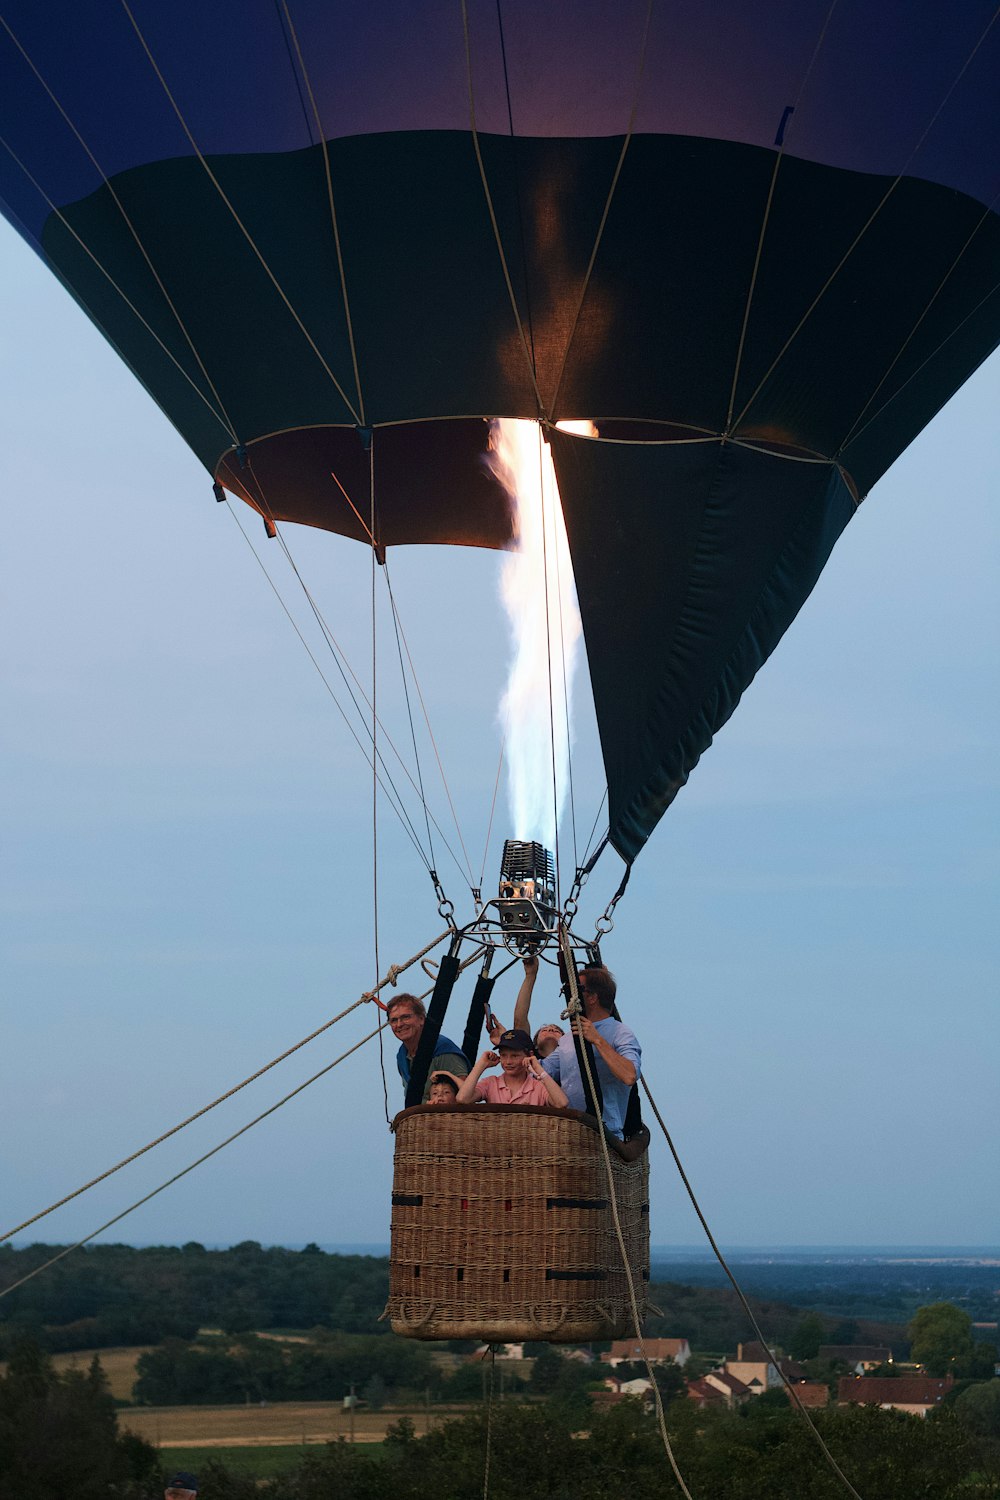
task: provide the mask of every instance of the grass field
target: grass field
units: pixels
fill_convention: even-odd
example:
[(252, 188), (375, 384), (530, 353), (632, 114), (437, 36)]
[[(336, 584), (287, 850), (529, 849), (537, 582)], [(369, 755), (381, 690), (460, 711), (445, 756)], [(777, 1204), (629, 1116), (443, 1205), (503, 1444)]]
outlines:
[[(319, 1444), (341, 1437), (352, 1438), (351, 1416), (340, 1403), (312, 1402), (290, 1402), (264, 1406), (202, 1406), (133, 1408), (119, 1411), (119, 1425), (161, 1448), (197, 1450)], [(429, 1415), (424, 1406), (404, 1410), (397, 1408), (376, 1412), (365, 1410), (354, 1413), (353, 1434), (355, 1443), (378, 1443), (384, 1440), (386, 1429), (405, 1414), (413, 1421), (417, 1435), (423, 1435), (432, 1425), (464, 1408), (433, 1407)]]

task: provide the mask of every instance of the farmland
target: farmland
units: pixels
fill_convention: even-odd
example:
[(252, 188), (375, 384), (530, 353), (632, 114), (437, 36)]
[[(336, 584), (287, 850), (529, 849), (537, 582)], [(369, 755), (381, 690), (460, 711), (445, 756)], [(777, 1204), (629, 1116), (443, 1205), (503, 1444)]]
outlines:
[[(351, 1439), (352, 1429), (351, 1415), (340, 1402), (285, 1402), (275, 1405), (151, 1407), (126, 1409), (119, 1413), (119, 1425), (158, 1446), (183, 1449), (322, 1444), (340, 1438)], [(387, 1428), (406, 1415), (413, 1422), (416, 1435), (423, 1435), (432, 1427), (456, 1413), (457, 1409), (437, 1406), (430, 1412), (422, 1405), (376, 1412), (364, 1410), (354, 1412), (353, 1441), (360, 1443), (382, 1442)]]

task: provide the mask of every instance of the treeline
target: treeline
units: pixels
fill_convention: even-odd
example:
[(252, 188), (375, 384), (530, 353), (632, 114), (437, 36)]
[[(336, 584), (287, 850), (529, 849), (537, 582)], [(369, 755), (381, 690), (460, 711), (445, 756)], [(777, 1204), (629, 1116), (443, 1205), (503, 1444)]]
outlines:
[[(0, 1359), (19, 1337), (29, 1334), (50, 1351), (160, 1343), (169, 1338), (191, 1341), (201, 1327), (218, 1328), (230, 1335), (256, 1330), (329, 1328), (349, 1333), (386, 1333), (388, 1325), (377, 1322), (388, 1296), (388, 1258), (329, 1254), (312, 1245), (297, 1251), (247, 1241), (225, 1250), (209, 1250), (194, 1241), (181, 1247), (90, 1246), (71, 1255), (19, 1289), (1, 1303), (6, 1321), (0, 1323)], [(651, 1286), (651, 1301), (663, 1312), (646, 1324), (650, 1336), (684, 1335), (700, 1350), (730, 1351), (753, 1336), (749, 1321), (732, 1290), (661, 1283)], [(905, 1330), (898, 1325), (859, 1322), (844, 1326), (831, 1317), (824, 1326), (831, 1342), (891, 1342), (897, 1355), (905, 1345)], [(756, 1315), (769, 1338), (788, 1347), (803, 1310), (782, 1301), (750, 1299)], [(60, 1247), (36, 1245), (22, 1249), (0, 1248), (0, 1291), (50, 1259)]]
[[(626, 1494), (630, 1500), (662, 1500), (678, 1494), (654, 1417), (634, 1398), (604, 1411), (593, 1408), (583, 1390), (563, 1388), (553, 1365), (551, 1394), (542, 1402), (497, 1401), (464, 1418), (443, 1423), (419, 1440), (405, 1417), (390, 1427), (380, 1454), (340, 1442), (289, 1460), (289, 1470), (274, 1479), (230, 1472), (223, 1461), (210, 1460), (201, 1468), (201, 1492), (213, 1500), (456, 1500), (474, 1500), (483, 1493), (489, 1431), (491, 1500), (598, 1500)], [(0, 1497), (12, 1500), (161, 1500), (164, 1479), (155, 1450), (132, 1436), (119, 1434), (99, 1369), (57, 1377), (39, 1350), (20, 1345), (0, 1385)], [(994, 1500), (1000, 1488), (1000, 1404), (994, 1399), (985, 1410), (964, 1411), (961, 1401), (925, 1420), (871, 1407), (822, 1410), (814, 1418), (830, 1451), (857, 1493), (883, 1500)], [(826, 1465), (810, 1430), (778, 1393), (757, 1397), (735, 1412), (696, 1409), (682, 1394), (665, 1390), (666, 1420), (676, 1463), (696, 1500), (721, 1495), (732, 1500), (842, 1500), (843, 1483)], [(993, 1382), (975, 1389), (994, 1396)]]
[[(630, 1500), (662, 1500), (679, 1495), (654, 1418), (632, 1399), (604, 1413), (591, 1412), (583, 1438), (573, 1420), (554, 1406), (528, 1407), (511, 1403), (492, 1411), (489, 1490), (492, 1500), (607, 1500), (607, 1496), (628, 1496)], [(475, 1500), (483, 1493), (487, 1418), (481, 1413), (444, 1424), (418, 1440), (405, 1419), (390, 1430), (381, 1461), (341, 1442), (306, 1460), (286, 1475), (264, 1482), (227, 1473), (223, 1465), (209, 1464), (201, 1483), (214, 1500), (375, 1500)], [(676, 1463), (692, 1495), (701, 1500), (720, 1495), (735, 1500), (844, 1500), (844, 1483), (827, 1466), (803, 1418), (758, 1397), (735, 1414), (697, 1411), (683, 1398), (669, 1406), (667, 1424)], [(929, 1421), (868, 1407), (817, 1413), (817, 1424), (830, 1450), (858, 1493), (884, 1500), (995, 1500), (1000, 1474), (995, 1445), (978, 1437), (954, 1415)]]
[[(194, 1241), (181, 1247), (92, 1246), (71, 1254), (4, 1300), (5, 1322), (0, 1323), (0, 1357), (26, 1332), (52, 1351), (160, 1342), (167, 1338), (193, 1339), (200, 1327), (217, 1327), (231, 1334), (254, 1329), (331, 1327), (350, 1332), (374, 1332), (388, 1295), (388, 1260), (381, 1257), (328, 1255), (312, 1244), (301, 1251), (264, 1247), (250, 1240), (225, 1250), (209, 1250)], [(36, 1245), (22, 1249), (0, 1248), (0, 1291), (53, 1257), (60, 1246)]]
[(442, 1375), (426, 1344), (374, 1335), (319, 1334), (313, 1341), (281, 1344), (273, 1340), (245, 1334), (232, 1344), (219, 1340), (194, 1345), (172, 1339), (139, 1357), (134, 1395), (137, 1402), (153, 1405), (222, 1404), (247, 1401), (340, 1400), (351, 1389), (376, 1406), (403, 1393), (422, 1395), (426, 1389), (440, 1390)]
[[(683, 1285), (667, 1282), (650, 1285), (650, 1301), (661, 1311), (646, 1319), (645, 1330), (648, 1337), (686, 1336), (694, 1349), (735, 1352), (736, 1344), (756, 1338), (752, 1326), (733, 1289)], [(841, 1320), (835, 1317), (817, 1314), (825, 1342), (889, 1344), (897, 1358), (904, 1356), (909, 1347), (906, 1329), (904, 1325), (866, 1320)], [(790, 1351), (803, 1318), (803, 1307), (776, 1300), (747, 1297), (754, 1316), (770, 1342)]]

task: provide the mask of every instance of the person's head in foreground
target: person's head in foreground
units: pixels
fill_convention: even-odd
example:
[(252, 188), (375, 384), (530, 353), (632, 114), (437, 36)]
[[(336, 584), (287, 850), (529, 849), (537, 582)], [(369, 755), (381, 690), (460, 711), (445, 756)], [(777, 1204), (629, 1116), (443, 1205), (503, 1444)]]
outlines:
[(440, 1106), (455, 1104), (459, 1083), (448, 1073), (438, 1072), (433, 1075), (427, 1102), (431, 1105)]
[(426, 1013), (423, 1003), (418, 997), (407, 993), (402, 993), (393, 997), (386, 1007), (386, 1014), (389, 1026), (396, 1040), (402, 1044), (410, 1058), (414, 1055), (425, 1023)]
[(507, 1030), (502, 1033), (498, 1039), (496, 1046), (501, 1068), (505, 1075), (519, 1075), (524, 1073), (529, 1059), (533, 1052), (533, 1044), (530, 1036), (522, 1030)]
[(540, 1058), (548, 1057), (558, 1046), (559, 1042), (565, 1033), (562, 1027), (555, 1023), (546, 1023), (538, 1029), (534, 1037), (533, 1042), (535, 1053)]
[(614, 1007), (616, 995), (616, 983), (612, 974), (604, 966), (588, 965), (578, 972), (578, 987), (585, 1014), (590, 1020), (599, 1020), (611, 1015)]
[(198, 1492), (198, 1483), (197, 1476), (187, 1471), (178, 1471), (168, 1478), (164, 1494), (164, 1500), (194, 1500)]

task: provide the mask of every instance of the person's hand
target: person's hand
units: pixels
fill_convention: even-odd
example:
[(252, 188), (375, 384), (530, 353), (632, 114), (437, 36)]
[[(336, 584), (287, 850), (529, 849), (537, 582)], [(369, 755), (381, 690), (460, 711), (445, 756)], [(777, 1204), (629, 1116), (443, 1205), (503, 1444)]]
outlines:
[(527, 1070), (535, 1079), (542, 1079), (544, 1076), (544, 1070), (537, 1056), (530, 1054), (527, 1059)]
[(484, 1069), (485, 1068), (496, 1066), (500, 1062), (499, 1054), (492, 1050), (487, 1050), (482, 1053), (480, 1061)]
[(526, 977), (534, 979), (537, 975), (539, 968), (539, 958), (536, 952), (524, 956), (523, 963)]
[(593, 1022), (585, 1016), (581, 1015), (574, 1018), (571, 1023), (572, 1032), (583, 1040), (595, 1044), (599, 1041), (600, 1036)]

